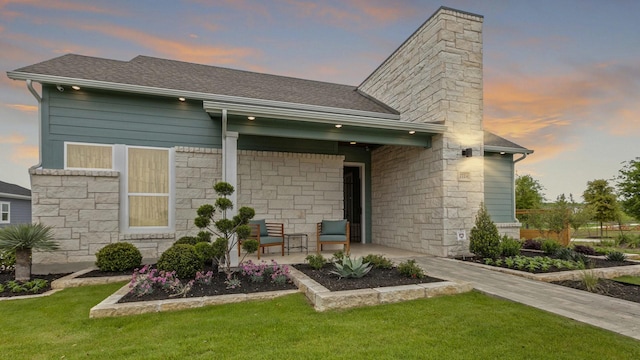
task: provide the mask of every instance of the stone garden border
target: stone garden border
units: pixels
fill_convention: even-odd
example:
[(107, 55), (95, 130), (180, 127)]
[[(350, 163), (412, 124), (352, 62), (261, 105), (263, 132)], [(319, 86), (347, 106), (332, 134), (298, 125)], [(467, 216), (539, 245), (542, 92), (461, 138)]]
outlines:
[(117, 302), (129, 292), (128, 284), (124, 286), (90, 310), (89, 318), (95, 318), (110, 317), (189, 309), (212, 305), (217, 305), (254, 300), (267, 300), (294, 293), (303, 292), (317, 311), (324, 311), (334, 309), (344, 309), (362, 306), (368, 306), (405, 301), (436, 296), (457, 294), (470, 291), (474, 288), (470, 283), (457, 281), (448, 281), (411, 285), (332, 292), (316, 282), (295, 268), (290, 268), (292, 280), (299, 289), (247, 294), (234, 294), (193, 298), (179, 298), (141, 302), (119, 303)]
[(103, 277), (93, 277), (81, 278), (77, 277), (97, 269), (95, 268), (88, 268), (68, 275), (64, 277), (54, 280), (51, 284), (51, 289), (60, 289), (83, 286), (98, 285), (106, 284), (131, 280), (131, 275), (127, 275)]

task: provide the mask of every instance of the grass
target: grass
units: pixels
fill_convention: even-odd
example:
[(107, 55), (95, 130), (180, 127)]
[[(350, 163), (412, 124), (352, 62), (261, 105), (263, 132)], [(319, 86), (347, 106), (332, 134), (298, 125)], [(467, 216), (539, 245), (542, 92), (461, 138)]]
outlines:
[(623, 282), (633, 284), (640, 285), (640, 276), (623, 276), (613, 279), (620, 282)]
[(115, 318), (88, 319), (89, 309), (119, 288), (122, 284), (105, 285), (67, 289), (45, 298), (4, 301), (0, 302), (0, 354), (11, 354), (11, 359), (209, 359), (214, 358), (237, 359), (325, 359), (329, 358), (440, 359), (494, 358), (507, 359), (636, 359), (640, 358), (640, 343), (632, 339), (519, 304), (486, 296), (476, 292), (453, 296), (419, 300), (403, 303), (323, 313), (316, 313), (300, 293), (272, 300), (223, 305), (176, 312)]

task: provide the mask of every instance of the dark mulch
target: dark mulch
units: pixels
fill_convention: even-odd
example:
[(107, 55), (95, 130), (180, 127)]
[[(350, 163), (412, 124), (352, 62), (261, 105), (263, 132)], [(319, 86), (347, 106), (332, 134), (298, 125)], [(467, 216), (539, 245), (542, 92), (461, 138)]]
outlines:
[[(250, 278), (243, 276), (240, 272), (235, 275), (241, 282), (241, 286), (234, 289), (228, 289), (225, 283), (226, 275), (221, 272), (215, 272), (210, 285), (195, 284), (186, 296), (187, 298), (231, 294), (253, 293), (283, 290), (298, 289), (293, 283), (289, 283), (282, 285), (278, 285), (271, 282), (251, 282)], [(161, 300), (180, 297), (172, 297), (165, 291), (158, 289), (151, 294), (139, 297), (131, 293), (124, 296), (118, 303), (158, 300)], [(211, 268), (206, 268), (204, 272), (211, 270)]]
[(351, 278), (340, 278), (336, 275), (329, 272), (335, 268), (329, 263), (319, 270), (316, 270), (307, 264), (301, 264), (294, 267), (302, 272), (331, 291), (354, 290), (359, 289), (383, 287), (423, 283), (440, 282), (444, 280), (426, 276), (422, 278), (411, 278), (402, 276), (395, 268), (389, 270), (374, 268), (365, 276), (357, 279)]
[[(26, 292), (14, 293), (7, 289), (0, 293), (0, 297), (12, 297), (19, 296), (40, 294), (51, 290), (51, 283), (52, 281), (65, 276), (69, 273), (65, 273), (63, 274), (32, 275), (31, 278), (32, 280), (37, 279), (43, 279), (48, 281), (48, 285), (42, 289), (36, 292)], [(9, 281), (14, 280), (14, 272), (0, 272), (0, 284), (5, 284)]]
[[(629, 284), (607, 279), (600, 279), (598, 283), (598, 289), (596, 289), (595, 293), (621, 299), (640, 303), (640, 285)], [(560, 285), (576, 289), (588, 291), (581, 281), (560, 281), (553, 283)]]

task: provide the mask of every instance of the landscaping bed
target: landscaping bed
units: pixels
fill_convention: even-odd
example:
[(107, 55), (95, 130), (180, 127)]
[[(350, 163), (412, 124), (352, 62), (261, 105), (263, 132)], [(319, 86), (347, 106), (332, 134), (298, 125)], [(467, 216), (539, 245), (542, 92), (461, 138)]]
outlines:
[[(634, 302), (640, 303), (640, 286), (607, 279), (599, 279), (596, 287), (593, 292), (602, 295)], [(562, 281), (552, 282), (555, 284), (580, 290), (589, 291), (583, 281), (566, 281)]]
[(405, 277), (401, 275), (396, 268), (390, 269), (373, 268), (367, 275), (361, 278), (339, 278), (337, 275), (330, 273), (334, 268), (332, 264), (327, 264), (319, 270), (313, 269), (309, 264), (299, 264), (293, 266), (297, 269), (331, 291), (355, 290), (360, 289), (385, 287), (445, 281), (443, 280), (427, 276), (420, 278)]
[(13, 290), (19, 290), (17, 287), (12, 290), (10, 284), (14, 279), (14, 272), (0, 272), (0, 291), (0, 298), (14, 297), (18, 296), (33, 295), (41, 294), (51, 290), (51, 282), (69, 274), (58, 274), (36, 275), (31, 275), (31, 280), (25, 284), (19, 283), (23, 287), (18, 292)]

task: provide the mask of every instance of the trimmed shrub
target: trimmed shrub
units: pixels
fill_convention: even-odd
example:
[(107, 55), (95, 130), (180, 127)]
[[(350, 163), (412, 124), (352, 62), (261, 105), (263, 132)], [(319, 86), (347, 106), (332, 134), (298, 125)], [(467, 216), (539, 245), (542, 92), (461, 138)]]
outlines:
[(574, 245), (573, 248), (574, 251), (578, 253), (581, 253), (587, 255), (592, 255), (590, 256), (596, 255), (596, 251), (593, 247), (586, 245)]
[(500, 236), (497, 227), (493, 222), (484, 204), (482, 202), (475, 221), (475, 226), (471, 229), (469, 250), (476, 255), (485, 258), (490, 258), (494, 259), (500, 256), (501, 251), (500, 246)]
[(182, 279), (193, 278), (197, 272), (203, 270), (203, 262), (195, 249), (194, 245), (182, 244), (178, 244), (171, 247), (162, 253), (157, 263), (158, 270), (170, 272), (175, 270), (177, 278)]
[(206, 242), (198, 242), (194, 247), (194, 249), (203, 262), (203, 263), (208, 264), (206, 263), (211, 264), (213, 260), (215, 253), (213, 246), (210, 243)]
[(505, 257), (515, 256), (519, 255), (522, 247), (522, 242), (506, 235), (505, 234), (502, 238), (500, 243), (501, 255)]
[(607, 261), (611, 261), (620, 262), (625, 261), (626, 257), (627, 256), (623, 253), (618, 251), (611, 251), (606, 255), (606, 259)]
[(326, 264), (327, 260), (320, 254), (316, 254), (314, 255), (308, 255), (305, 259), (311, 267), (317, 270), (320, 269)]
[(102, 271), (111, 271), (111, 272), (132, 270), (133, 269), (140, 266), (142, 261), (142, 254), (132, 243), (120, 242), (118, 243), (113, 243), (105, 246), (96, 253), (96, 266)]
[(415, 260), (412, 259), (405, 262), (401, 262), (398, 266), (398, 270), (400, 274), (406, 277), (415, 278), (423, 278), (425, 275), (423, 269), (417, 265)]
[(546, 239), (542, 242), (541, 246), (541, 250), (546, 254), (550, 255), (554, 254), (557, 250), (563, 247), (561, 244), (554, 240), (550, 239)]
[(201, 242), (211, 242), (211, 238), (212, 234), (210, 232), (206, 231), (201, 231), (197, 234), (196, 238), (198, 243)]
[(524, 249), (537, 250), (541, 250), (542, 241), (538, 239), (528, 239), (524, 241), (522, 248)]
[(197, 239), (196, 237), (188, 236), (184, 236), (180, 238), (175, 242), (174, 241), (174, 245), (183, 244), (191, 245), (195, 246), (196, 242), (197, 244)]

